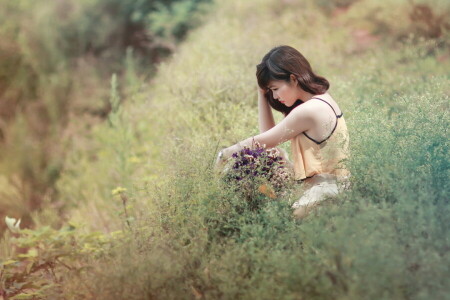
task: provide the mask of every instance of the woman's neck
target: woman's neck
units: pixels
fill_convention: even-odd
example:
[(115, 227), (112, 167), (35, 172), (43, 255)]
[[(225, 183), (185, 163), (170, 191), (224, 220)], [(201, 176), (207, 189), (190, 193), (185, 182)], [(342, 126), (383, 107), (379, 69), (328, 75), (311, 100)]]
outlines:
[(308, 92), (306, 92), (302, 90), (299, 93), (299, 99), (300, 99), (304, 102), (306, 102), (313, 98), (315, 95)]

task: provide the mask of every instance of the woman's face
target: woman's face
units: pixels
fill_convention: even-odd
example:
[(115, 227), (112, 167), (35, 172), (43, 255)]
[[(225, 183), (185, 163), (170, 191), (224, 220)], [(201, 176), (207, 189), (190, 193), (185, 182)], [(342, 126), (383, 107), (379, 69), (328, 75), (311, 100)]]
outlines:
[(290, 107), (299, 99), (299, 95), (300, 89), (297, 84), (292, 81), (290, 82), (285, 81), (281, 80), (274, 80), (269, 83), (268, 88), (273, 92), (273, 98), (284, 104), (285, 106)]

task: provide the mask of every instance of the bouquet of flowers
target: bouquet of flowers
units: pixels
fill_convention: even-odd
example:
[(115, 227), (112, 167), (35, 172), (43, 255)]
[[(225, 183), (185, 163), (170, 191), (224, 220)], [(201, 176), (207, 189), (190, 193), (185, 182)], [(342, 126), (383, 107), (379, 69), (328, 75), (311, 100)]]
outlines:
[(274, 199), (281, 194), (293, 179), (292, 171), (278, 149), (274, 148), (267, 150), (256, 141), (253, 148), (245, 147), (241, 150), (235, 153), (229, 158), (223, 173), (225, 182), (232, 185), (246, 196), (247, 200), (252, 202), (257, 201), (267, 197)]

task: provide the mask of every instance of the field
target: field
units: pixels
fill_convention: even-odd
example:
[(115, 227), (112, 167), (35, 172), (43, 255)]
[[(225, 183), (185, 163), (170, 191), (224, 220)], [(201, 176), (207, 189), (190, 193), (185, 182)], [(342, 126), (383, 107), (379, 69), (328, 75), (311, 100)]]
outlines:
[[(191, 31), (171, 56), (157, 65), (156, 76), (146, 81), (128, 64), (130, 75), (126, 81), (113, 75), (109, 84), (111, 110), (104, 122), (95, 123), (87, 134), (74, 138), (65, 149), (64, 166), (55, 184), (58, 202), (65, 204), (57, 214), (53, 205), (47, 205), (32, 213), (34, 227), (15, 233), (6, 231), (0, 245), (2, 266), (0, 278), (0, 299), (153, 299), (450, 299), (450, 189), (449, 134), (450, 6), (443, 1), (377, 1), (373, 0), (321, 1), (230, 0), (217, 2), (201, 26)], [(351, 189), (327, 201), (303, 220), (294, 220), (290, 204), (299, 194), (296, 188), (273, 200), (257, 195), (263, 204), (257, 211), (247, 206), (240, 193), (224, 185), (212, 167), (218, 150), (258, 133), (255, 66), (271, 48), (283, 44), (293, 46), (308, 58), (315, 71), (331, 82), (330, 92), (343, 110), (350, 133), (351, 156), (348, 162), (351, 173)]]

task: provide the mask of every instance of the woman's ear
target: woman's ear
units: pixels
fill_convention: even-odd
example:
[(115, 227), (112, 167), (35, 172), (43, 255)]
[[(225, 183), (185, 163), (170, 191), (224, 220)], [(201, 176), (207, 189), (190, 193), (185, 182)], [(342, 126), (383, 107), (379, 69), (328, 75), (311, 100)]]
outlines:
[(298, 83), (298, 81), (295, 75), (294, 74), (290, 74), (290, 80), (292, 84), (297, 85)]

